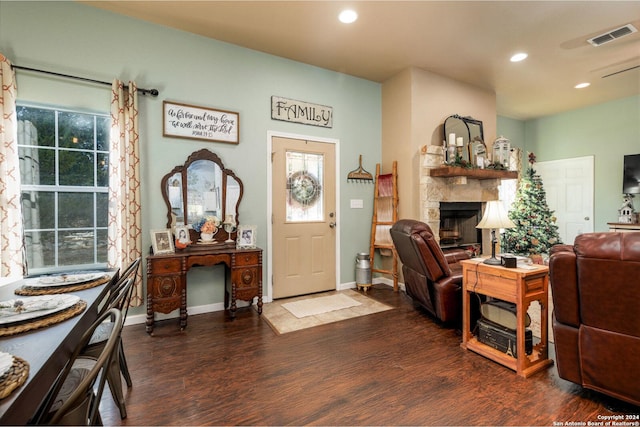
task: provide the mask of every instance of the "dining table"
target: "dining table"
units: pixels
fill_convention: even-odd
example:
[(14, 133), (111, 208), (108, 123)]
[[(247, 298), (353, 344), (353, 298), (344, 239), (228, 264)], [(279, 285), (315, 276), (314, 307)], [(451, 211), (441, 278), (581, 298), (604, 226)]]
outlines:
[[(10, 354), (25, 364), (29, 372), (24, 382), (0, 400), (0, 425), (22, 425), (29, 424), (77, 346), (82, 335), (98, 317), (99, 311), (110, 287), (118, 279), (118, 270), (102, 271), (102, 280), (94, 282), (99, 284), (89, 287), (76, 286), (61, 290), (60, 293), (80, 302), (79, 307), (83, 309), (71, 314), (71, 317), (50, 324), (40, 323), (37, 328), (20, 330), (7, 330), (5, 325), (0, 324), (0, 352)], [(25, 290), (34, 290), (28, 286), (34, 279), (26, 278), (0, 287), (0, 301), (19, 300), (20, 304), (30, 296), (25, 296)]]

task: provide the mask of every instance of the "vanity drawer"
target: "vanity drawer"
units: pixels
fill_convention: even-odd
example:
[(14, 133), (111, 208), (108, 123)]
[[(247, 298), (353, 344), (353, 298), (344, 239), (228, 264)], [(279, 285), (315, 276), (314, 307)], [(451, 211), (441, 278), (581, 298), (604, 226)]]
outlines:
[(181, 269), (181, 258), (169, 258), (165, 259), (148, 259), (148, 274), (159, 275), (176, 274), (180, 273)]
[(259, 252), (242, 252), (244, 253), (239, 253), (235, 255), (235, 265), (238, 266), (253, 265), (257, 265), (259, 261)]
[(260, 282), (261, 278), (261, 268), (257, 267), (253, 267), (249, 268), (238, 268), (233, 270), (232, 275), (233, 284), (238, 288), (253, 288), (258, 286)]

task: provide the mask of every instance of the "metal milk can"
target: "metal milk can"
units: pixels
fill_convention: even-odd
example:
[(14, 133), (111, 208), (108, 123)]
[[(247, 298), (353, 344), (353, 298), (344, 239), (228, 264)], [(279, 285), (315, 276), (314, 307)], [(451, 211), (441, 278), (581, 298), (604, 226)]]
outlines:
[(358, 288), (362, 286), (371, 286), (372, 278), (370, 258), (369, 254), (365, 252), (357, 253), (356, 260), (356, 285)]

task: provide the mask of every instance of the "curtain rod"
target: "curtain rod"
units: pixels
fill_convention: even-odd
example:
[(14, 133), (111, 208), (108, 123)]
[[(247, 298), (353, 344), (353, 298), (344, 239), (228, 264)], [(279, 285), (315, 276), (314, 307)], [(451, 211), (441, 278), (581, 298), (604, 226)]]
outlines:
[[(112, 86), (112, 83), (81, 77), (70, 75), (49, 71), (26, 67), (16, 65), (12, 63), (12, 68), (22, 70), (36, 72), (41, 73), (67, 78), (89, 82), (103, 85)], [(156, 89), (146, 89), (138, 88), (138, 91), (145, 95), (149, 94), (150, 95), (155, 97), (159, 95), (159, 91)]]

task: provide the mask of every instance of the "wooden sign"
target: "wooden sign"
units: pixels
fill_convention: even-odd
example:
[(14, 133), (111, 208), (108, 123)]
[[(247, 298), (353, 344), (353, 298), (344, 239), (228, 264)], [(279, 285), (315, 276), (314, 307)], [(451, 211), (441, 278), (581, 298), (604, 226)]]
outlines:
[(184, 104), (174, 103), (167, 101), (163, 101), (163, 134), (164, 136), (239, 144), (239, 113), (215, 109)]
[(332, 128), (333, 111), (332, 107), (284, 98), (272, 95), (271, 100), (271, 119), (330, 128)]

